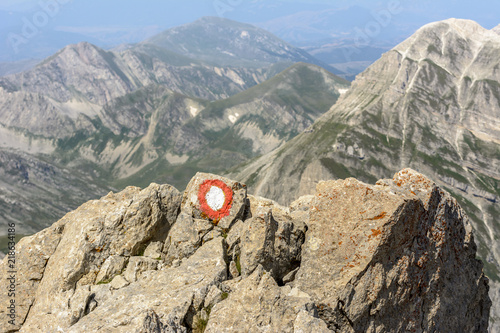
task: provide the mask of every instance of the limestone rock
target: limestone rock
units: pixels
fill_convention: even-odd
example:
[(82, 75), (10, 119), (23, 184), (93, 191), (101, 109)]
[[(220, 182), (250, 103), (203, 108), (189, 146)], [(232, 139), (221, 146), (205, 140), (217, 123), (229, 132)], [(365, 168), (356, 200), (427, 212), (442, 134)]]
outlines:
[(149, 244), (145, 250), (144, 255), (144, 256), (149, 257), (155, 259), (161, 258), (163, 246), (163, 243), (161, 242), (153, 242)]
[[(242, 193), (240, 205), (229, 216), (226, 229), (194, 211), (198, 209), (185, 200), (181, 210), (181, 195), (170, 186), (153, 184), (144, 190), (131, 187), (123, 191), (86, 204), (42, 232), (24, 239), (18, 244), (17, 311), (16, 326), (4, 321), (1, 332), (155, 332), (329, 332), (379, 332), (392, 331), (487, 332), (491, 302), (488, 296), (488, 280), (483, 274), (481, 261), (475, 259), (476, 248), (468, 218), (453, 198), (424, 176), (407, 168), (396, 174), (393, 179), (379, 181), (374, 185), (368, 185), (351, 178), (319, 183), (315, 197), (302, 197), (288, 208), (267, 199), (251, 196), (247, 200)], [(0, 265), (1, 279), (8, 279), (8, 265), (5, 259)], [(213, 175), (203, 175), (203, 179), (220, 179)], [(187, 188), (184, 198), (195, 190)], [(235, 183), (224, 179), (224, 184)]]
[(210, 308), (224, 299), (227, 298), (227, 293), (222, 292), (217, 286), (213, 285), (212, 285), (209, 290), (206, 297), (205, 296), (204, 305), (206, 307), (210, 307)]
[[(171, 226), (175, 222), (180, 202), (180, 193), (171, 186), (153, 184), (143, 190), (132, 186), (117, 194), (110, 194), (99, 200), (90, 201), (64, 217), (57, 225), (65, 225), (56, 250), (51, 255), (43, 272), (39, 286), (29, 294), (36, 299), (23, 326), (22, 331), (48, 331), (55, 325), (66, 329), (72, 322), (72, 314), (66, 305), (77, 287), (94, 284), (101, 267), (109, 256), (129, 256), (135, 254), (151, 240), (164, 240)], [(26, 262), (37, 262), (38, 258), (31, 256)], [(30, 283), (20, 279), (22, 284)], [(45, 241), (51, 241), (48, 236)]]
[[(130, 282), (121, 275), (118, 275), (114, 277), (110, 284), (110, 287), (113, 289), (119, 289), (124, 287), (130, 284)], [(72, 324), (74, 324), (73, 322)]]
[(197, 173), (189, 183), (183, 196), (181, 210), (187, 214), (191, 214), (194, 218), (209, 220), (223, 229), (228, 229), (235, 223), (237, 219), (241, 218), (246, 208), (246, 185), (241, 184), (219, 176), (202, 173)]
[[(15, 300), (16, 304), (16, 311), (15, 318), (11, 317), (8, 308), (11, 297), (9, 297), (6, 288), (2, 291), (0, 299), (0, 327), (8, 328), (14, 330), (19, 329), (35, 301), (37, 291), (46, 270), (47, 264), (50, 258), (56, 250), (61, 239), (65, 225), (70, 221), (67, 219), (63, 219), (33, 236), (22, 238), (16, 246), (16, 255), (15, 266), (17, 271), (15, 284), (16, 284)], [(8, 257), (7, 255), (0, 265), (0, 278), (3, 283), (9, 282), (10, 272)], [(14, 318), (14, 325), (7, 323)]]
[[(270, 274), (266, 272), (262, 266), (258, 266), (251, 275), (237, 283), (227, 299), (215, 305), (211, 312), (205, 333), (220, 332), (294, 332), (294, 323), (300, 311), (308, 309), (314, 314), (314, 305), (308, 297), (298, 297), (288, 296), (290, 289), (285, 287), (280, 288)], [(307, 327), (307, 324), (297, 323), (298, 326)]]
[(118, 256), (112, 255), (106, 259), (104, 263), (100, 269), (95, 281), (96, 284), (109, 280), (111, 280), (115, 276), (122, 273), (126, 266), (127, 262), (127, 258), (122, 256)]
[(407, 331), (487, 332), (488, 316), (491, 303), (488, 296), (488, 280), (482, 272), (482, 263), (475, 259), (476, 249), (470, 224), (466, 215), (453, 198), (424, 176), (406, 168), (396, 174), (392, 180), (379, 182), (374, 187), (352, 179), (323, 182), (318, 185), (316, 195), (311, 208), (308, 233), (303, 248), (302, 263), (296, 277), (295, 286), (312, 295), (322, 311), (321, 316), (331, 328), (339, 331), (374, 332), (382, 330)]
[(229, 268), (229, 274), (234, 278), (238, 278), (236, 277), (240, 276), (240, 271), (239, 273), (238, 267), (235, 261), (233, 259), (230, 263)]
[(202, 219), (195, 219), (183, 211), (181, 211), (176, 222), (173, 226), (165, 242), (164, 249), (166, 252), (165, 260), (168, 264), (173, 262), (173, 260), (180, 259), (178, 260), (191, 256), (202, 244), (203, 237), (214, 228), (213, 224), (206, 220)]
[(303, 222), (293, 220), (287, 215), (280, 215), (279, 212), (275, 215), (270, 211), (263, 218), (259, 216), (251, 218), (245, 222), (245, 229), (242, 235), (240, 247), (241, 247), (241, 271), (244, 276), (251, 274), (258, 265), (262, 265), (267, 270), (281, 283), (282, 279), (285, 275), (299, 266), (301, 259), (301, 247), (304, 241), (306, 228)]
[(301, 310), (298, 314), (294, 322), (294, 333), (327, 333), (332, 332), (328, 328), (325, 322), (318, 318), (313, 316), (305, 310)]
[(289, 212), (288, 208), (282, 206), (275, 201), (257, 196), (252, 195), (248, 195), (251, 216), (264, 218), (271, 210), (275, 214), (288, 214)]
[[(227, 279), (222, 238), (217, 238), (205, 244), (197, 250), (195, 254), (186, 260), (178, 267), (146, 272), (141, 279), (115, 291), (111, 294), (96, 295), (96, 300), (99, 306), (68, 329), (67, 332), (135, 332), (145, 325), (151, 324), (163, 327), (163, 331), (169, 332), (169, 328), (175, 332), (187, 332), (184, 321), (190, 311), (199, 311), (211, 286)], [(159, 317), (151, 316), (152, 311)]]
[(155, 270), (158, 266), (158, 260), (147, 257), (138, 256), (130, 257), (129, 262), (123, 276), (127, 281), (132, 282), (136, 281), (139, 275), (146, 271), (151, 270)]

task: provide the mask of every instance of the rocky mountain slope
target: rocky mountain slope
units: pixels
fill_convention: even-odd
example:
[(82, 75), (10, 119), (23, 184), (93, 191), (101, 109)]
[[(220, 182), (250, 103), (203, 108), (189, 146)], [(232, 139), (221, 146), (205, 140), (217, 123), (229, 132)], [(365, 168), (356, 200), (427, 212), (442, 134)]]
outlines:
[(1, 332), (52, 332), (230, 332), (255, 331), (280, 332), (365, 332), (394, 331), (487, 332), (491, 302), (488, 296), (488, 280), (482, 272), (482, 263), (475, 258), (476, 246), (467, 215), (450, 195), (424, 176), (410, 169), (404, 169), (388, 179), (369, 185), (352, 178), (320, 183), (314, 196), (301, 197), (287, 208), (265, 198), (247, 195), (245, 185), (214, 175), (199, 173), (191, 180), (183, 195), (170, 185), (152, 184), (145, 189), (130, 187), (119, 193), (111, 193), (99, 200), (90, 201), (41, 232), (21, 240), (16, 247), (16, 272), (13, 278), (7, 257), (0, 263), (0, 279), (15, 279), (16, 296), (13, 304), (5, 294), (0, 299)]
[(227, 66), (251, 68), (262, 68), (278, 62), (305, 62), (320, 66), (336, 74), (341, 73), (315, 58), (306, 52), (289, 44), (267, 31), (249, 24), (242, 23), (218, 17), (204, 17), (194, 22), (167, 30), (144, 41), (139, 46), (151, 44), (167, 49), (194, 59), (199, 59), (218, 66)]
[[(198, 169), (219, 172), (273, 149), (300, 132), (334, 104), (341, 92), (348, 88), (348, 83), (313, 65), (301, 64), (285, 70), (298, 60), (319, 62), (261, 29), (224, 19), (206, 18), (192, 24), (170, 30), (143, 43), (117, 51), (107, 51), (88, 43), (67, 46), (29, 71), (0, 78), (0, 172), (7, 177), (0, 181), (0, 226), (10, 221), (21, 221), (19, 233), (26, 234), (36, 232), (86, 200), (104, 195), (111, 189), (133, 184), (146, 186), (152, 181), (167, 182), (183, 188)], [(224, 63), (228, 52), (234, 52), (241, 59), (256, 58), (256, 63), (234, 63), (234, 67)], [(202, 56), (212, 44), (226, 42), (226, 47), (210, 51), (211, 60)], [(211, 27), (202, 36), (207, 45), (200, 45), (200, 23)], [(182, 45), (188, 52), (179, 49), (168, 41), (182, 36)], [(258, 49), (260, 53), (242, 55), (249, 49)], [(237, 94), (259, 85), (263, 85), (241, 95)], [(229, 44), (227, 29), (234, 38)], [(281, 72), (280, 76), (265, 82)], [(220, 37), (221, 29), (227, 32)], [(316, 94), (313, 85), (320, 89)]]
[[(169, 74), (162, 79), (147, 81), (137, 79), (136, 71), (119, 70), (122, 56), (138, 55), (137, 50), (128, 50), (119, 57), (112, 53), (107, 53), (89, 44), (79, 44), (65, 49), (30, 72), (4, 78), (0, 94), (1, 113), (0, 136), (0, 150), (7, 158), (0, 162), (0, 168), (5, 175), (12, 174), (12, 165), (25, 170), (28, 178), (10, 176), (2, 182), (0, 206), (4, 224), (11, 220), (23, 221), (19, 231), (25, 234), (35, 232), (85, 200), (103, 195), (114, 187), (119, 188), (132, 184), (145, 186), (152, 181), (167, 182), (183, 187), (197, 170), (219, 172), (272, 150), (310, 125), (333, 105), (341, 94), (347, 90), (349, 83), (314, 65), (302, 63), (292, 66), (270, 80), (264, 80), (267, 75), (279, 70), (281, 64), (261, 69), (211, 67), (212, 74), (207, 74), (198, 67), (179, 63), (180, 68), (169, 64)], [(249, 86), (242, 83), (236, 90), (233, 80), (239, 80), (251, 71), (254, 84), (261, 79), (265, 81), (239, 94), (234, 93)], [(30, 160), (41, 162), (45, 169), (59, 170), (51, 176), (38, 178)], [(213, 101), (187, 95), (217, 97), (234, 94), (229, 98)], [(12, 210), (17, 205), (26, 205), (36, 201), (30, 209)], [(75, 191), (67, 191), (82, 183), (88, 184)], [(56, 200), (60, 200), (59, 204), (45, 205)], [(60, 177), (61, 172), (72, 177)], [(34, 186), (41, 191), (28, 190)], [(163, 75), (160, 69), (155, 75)]]
[[(500, 36), (471, 21), (453, 19), (427, 25), (389, 52), (357, 77), (348, 93), (309, 129), (278, 149), (234, 172), (231, 177), (247, 182), (252, 193), (287, 203), (297, 196), (314, 192), (315, 185), (319, 180), (352, 176), (368, 181), (387, 176), (400, 168), (408, 166), (430, 175), (451, 192), (466, 209), (473, 222), (479, 246), (479, 256), (485, 261), (487, 274), (494, 283), (492, 296), (500, 305), (500, 244), (498, 240), (500, 233), (500, 84), (499, 58), (494, 56), (500, 52)], [(495, 307), (494, 312), (498, 323), (500, 308)]]
[(89, 119), (98, 116), (101, 108), (116, 99), (144, 87), (160, 84), (173, 91), (197, 98), (214, 99), (226, 98), (263, 81), (277, 72), (274, 66), (266, 69), (224, 68), (213, 67), (153, 46), (143, 49), (128, 50), (118, 54), (108, 52), (88, 43), (81, 43), (76, 45), (70, 45), (29, 71), (0, 79), (0, 115), (3, 125), (27, 130), (32, 134), (58, 138), (67, 137), (76, 130), (86, 129), (90, 126)]

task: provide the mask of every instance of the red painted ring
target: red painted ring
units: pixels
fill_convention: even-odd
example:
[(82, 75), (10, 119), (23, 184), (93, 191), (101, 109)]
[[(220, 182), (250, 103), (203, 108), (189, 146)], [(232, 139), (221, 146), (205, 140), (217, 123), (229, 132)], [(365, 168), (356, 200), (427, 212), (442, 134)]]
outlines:
[[(198, 193), (198, 200), (200, 204), (201, 211), (205, 214), (210, 218), (214, 220), (218, 220), (230, 214), (230, 210), (232, 205), (233, 197), (233, 192), (231, 188), (226, 185), (223, 181), (216, 179), (206, 179), (200, 186)], [(206, 199), (206, 195), (210, 190), (212, 186), (218, 187), (223, 191), (225, 198), (223, 206), (217, 211), (213, 210), (208, 204)]]

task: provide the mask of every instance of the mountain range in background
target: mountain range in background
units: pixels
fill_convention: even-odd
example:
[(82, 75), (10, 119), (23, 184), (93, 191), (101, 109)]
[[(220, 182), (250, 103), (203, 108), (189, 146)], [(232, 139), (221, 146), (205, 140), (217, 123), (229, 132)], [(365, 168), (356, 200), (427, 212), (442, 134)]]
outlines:
[[(104, 3), (98, 0), (62, 2), (57, 6), (53, 6), (56, 0), (27, 0), (22, 2), (8, 2), (0, 4), (0, 40), (5, 41), (0, 47), (0, 63), (24, 61), (36, 59), (40, 61), (68, 45), (85, 41), (107, 50), (142, 42), (166, 29), (190, 22), (201, 16), (217, 16), (253, 24), (267, 30), (291, 44), (301, 48), (342, 73), (342, 77), (351, 80), (387, 51), (408, 37), (424, 24), (450, 17), (471, 17), (485, 26), (496, 25), (496, 17), (487, 13), (494, 13), (498, 6), (495, 2), (487, 1), (471, 5), (462, 0), (454, 0), (453, 6), (443, 3), (422, 0), (418, 3), (395, 1), (372, 2), (361, 0), (338, 2), (334, 4), (322, 1), (238, 1), (234, 2), (216, 1), (210, 3), (200, 0), (194, 0), (188, 4), (178, 3), (174, 6), (169, 2), (153, 0), (146, 5), (131, 1), (108, 0)], [(0, 75), (11, 74), (14, 69), (19, 71), (27, 69), (15, 64), (6, 72), (0, 67)]]
[[(499, 28), (488, 30), (471, 21), (453, 19), (428, 25), (388, 52), (350, 83), (332, 72), (334, 63), (322, 61), (260, 28), (220, 18), (204, 18), (190, 24), (168, 30), (137, 44), (124, 45), (109, 52), (87, 42), (65, 47), (30, 70), (0, 78), (0, 212), (2, 226), (11, 221), (20, 222), (18, 233), (29, 234), (44, 228), (81, 203), (128, 185), (147, 186), (150, 182), (169, 183), (182, 189), (196, 171), (226, 174), (247, 184), (251, 192), (284, 203), (300, 195), (312, 193), (319, 180), (354, 176), (368, 182), (390, 177), (399, 169), (411, 167), (427, 175), (452, 193), (471, 217), (477, 239), (478, 252), (490, 280), (492, 304), (500, 304), (500, 249), (498, 245), (500, 206), (500, 66), (497, 55), (500, 51)], [(500, 321), (500, 308), (492, 307), (492, 327)], [(315, 52), (327, 48), (321, 42)]]
[[(316, 65), (302, 62), (321, 63), (300, 49), (295, 48), (262, 29), (220, 18), (203, 18), (193, 23), (173, 29), (119, 52), (106, 51), (88, 43), (67, 46), (29, 71), (0, 78), (0, 151), (3, 155), (1, 189), (0, 209), (5, 221), (24, 221), (18, 232), (31, 233), (50, 224), (64, 213), (91, 198), (102, 195), (111, 189), (133, 184), (144, 186), (152, 181), (167, 182), (182, 188), (198, 169), (214, 172), (220, 172), (270, 151), (304, 130), (335, 103), (338, 97), (348, 89), (350, 83)], [(202, 38), (193, 38), (203, 30)], [(233, 60), (233, 66), (222, 65)], [(185, 42), (176, 45), (177, 39)]]

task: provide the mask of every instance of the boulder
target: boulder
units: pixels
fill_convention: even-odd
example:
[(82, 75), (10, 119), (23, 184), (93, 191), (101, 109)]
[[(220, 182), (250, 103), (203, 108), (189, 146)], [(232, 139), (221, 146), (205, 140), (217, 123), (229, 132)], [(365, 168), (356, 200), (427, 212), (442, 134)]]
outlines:
[[(29, 243), (35, 242), (32, 247), (34, 251), (38, 244), (51, 243), (51, 252), (42, 274), (38, 276), (40, 283), (30, 291), (29, 297), (36, 299), (31, 308), (21, 331), (50, 331), (55, 327), (68, 328), (74, 321), (68, 302), (79, 286), (94, 285), (103, 265), (110, 256), (119, 256), (128, 257), (137, 253), (153, 240), (164, 240), (171, 226), (175, 222), (179, 210), (181, 195), (176, 189), (168, 185), (153, 184), (143, 190), (132, 186), (117, 194), (111, 193), (101, 199), (88, 202), (66, 216), (50, 228), (20, 243), (21, 256), (29, 254)], [(31, 266), (38, 264), (40, 258), (32, 255), (24, 261)], [(20, 284), (31, 284), (32, 272), (29, 276), (19, 275)], [(19, 302), (26, 302), (20, 296)], [(28, 244), (27, 251), (22, 250)], [(19, 318), (19, 322), (23, 322), (24, 318)], [(35, 240), (43, 235), (42, 240)]]
[[(191, 327), (193, 323), (185, 323), (197, 313), (202, 310), (204, 301), (211, 287), (227, 279), (227, 269), (225, 261), (225, 254), (222, 239), (220, 237), (201, 246), (192, 257), (185, 259), (179, 267), (169, 267), (162, 270), (153, 270), (143, 273), (140, 279), (112, 292), (108, 291), (96, 294), (95, 299), (99, 305), (67, 330), (68, 333), (93, 332), (134, 332), (149, 327), (145, 332), (187, 332), (187, 325)], [(151, 330), (151, 327), (162, 327), (160, 331)]]
[(142, 273), (151, 270), (156, 270), (158, 266), (158, 260), (143, 256), (135, 256), (130, 258), (127, 267), (122, 276), (129, 282), (135, 282)]
[(191, 256), (202, 244), (203, 237), (214, 228), (214, 225), (207, 220), (203, 219), (195, 219), (190, 215), (182, 211), (181, 211), (176, 222), (173, 226), (165, 242), (164, 248), (165, 256), (165, 261), (169, 264), (175, 260), (179, 260)]
[(95, 284), (104, 283), (113, 279), (116, 275), (121, 274), (124, 270), (128, 261), (127, 257), (121, 256), (112, 255), (107, 258), (104, 262), (97, 275), (95, 282)]
[[(211, 310), (205, 333), (226, 332), (294, 332), (295, 325), (304, 332), (328, 332), (326, 324), (317, 318), (317, 312), (314, 304), (307, 295), (292, 295), (290, 287), (279, 287), (273, 277), (259, 265), (252, 274), (233, 286), (228, 298), (215, 305)], [(312, 331), (316, 326), (319, 331)]]
[(203, 173), (197, 173), (188, 184), (183, 196), (181, 210), (197, 219), (206, 219), (223, 229), (229, 229), (237, 220), (243, 216), (247, 204), (246, 195), (247, 197), (246, 185), (228, 179), (220, 176)]
[(487, 332), (488, 316), (491, 303), (488, 296), (488, 280), (484, 275), (481, 262), (475, 258), (476, 250), (471, 227), (466, 214), (452, 197), (424, 176), (410, 169), (405, 169), (396, 174), (392, 180), (379, 181), (374, 187), (352, 178), (341, 180), (322, 182), (318, 185), (311, 209), (306, 240), (302, 249), (302, 262), (294, 283), (300, 289), (311, 295), (317, 303), (320, 310), (320, 317), (334, 330), (345, 332), (409, 331), (420, 332)]

